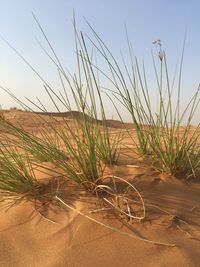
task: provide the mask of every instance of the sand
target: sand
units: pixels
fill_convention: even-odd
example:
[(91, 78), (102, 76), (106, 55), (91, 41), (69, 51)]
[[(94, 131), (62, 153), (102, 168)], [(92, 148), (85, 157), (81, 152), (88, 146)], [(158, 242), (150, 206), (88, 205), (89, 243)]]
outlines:
[[(171, 176), (162, 174), (147, 166), (142, 161), (133, 159), (134, 152), (128, 147), (123, 149), (123, 153), (117, 166), (106, 171), (130, 181), (140, 192), (146, 205), (146, 218), (140, 222), (135, 220), (131, 222), (107, 212), (88, 213), (98, 206), (96, 198), (86, 194), (74, 185), (70, 183), (66, 185), (61, 195), (62, 199), (70, 206), (98, 221), (122, 231), (133, 234), (137, 237), (176, 245), (174, 247), (158, 245), (139, 240), (135, 238), (126, 236), (102, 226), (71, 210), (55, 201), (48, 205), (40, 205), (34, 202), (21, 202), (6, 211), (7, 202), (0, 203), (0, 267), (21, 267), (25, 266), (36, 267), (84, 267), (103, 266), (107, 267), (136, 266), (149, 267), (166, 266), (187, 267), (200, 266), (200, 203), (199, 199), (200, 183), (185, 183), (182, 179), (178, 180)], [(18, 125), (22, 124), (27, 131), (36, 131), (35, 122), (39, 130), (46, 126), (42, 120), (38, 120), (33, 114), (19, 111), (6, 112), (7, 119)], [(128, 135), (123, 142), (131, 145)], [(112, 132), (121, 131), (116, 126), (116, 121)], [(40, 179), (48, 178), (48, 173), (45, 177), (38, 173)]]

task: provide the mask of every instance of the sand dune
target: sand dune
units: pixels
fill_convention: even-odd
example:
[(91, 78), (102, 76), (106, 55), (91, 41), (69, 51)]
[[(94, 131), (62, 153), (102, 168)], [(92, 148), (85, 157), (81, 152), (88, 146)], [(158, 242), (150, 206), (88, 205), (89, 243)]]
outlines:
[[(2, 202), (0, 212), (0, 266), (31, 267), (84, 267), (103, 266), (108, 267), (112, 266), (119, 267), (123, 266), (130, 267), (134, 266), (157, 267), (171, 266), (182, 267), (200, 266), (200, 206), (199, 201), (200, 183), (186, 183), (168, 175), (161, 174), (149, 167), (143, 162), (131, 158), (134, 152), (127, 147), (123, 149), (123, 153), (117, 166), (107, 169), (106, 171), (129, 181), (140, 191), (146, 206), (146, 218), (140, 222), (135, 220), (131, 222), (123, 220), (118, 215), (108, 212), (88, 213), (98, 207), (98, 203), (95, 197), (83, 192), (71, 183), (67, 184), (64, 190), (60, 193), (60, 197), (69, 205), (98, 221), (127, 233), (135, 235), (136, 238), (126, 236), (102, 226), (69, 209), (55, 201), (47, 206), (32, 202), (22, 202), (6, 211), (7, 202)], [(7, 120), (21, 124), (26, 129), (30, 130), (35, 127), (30, 118), (34, 118), (39, 127), (44, 127), (44, 122), (31, 113), (13, 111), (6, 113)], [(137, 237), (153, 241), (174, 244), (174, 247), (158, 245), (139, 240)], [(123, 140), (124, 144), (129, 144), (130, 140), (128, 136)], [(48, 174), (44, 177), (41, 173), (39, 179), (48, 178)]]
[[(30, 127), (31, 127), (30, 120), (32, 120), (43, 123), (44, 125), (44, 119), (48, 121), (52, 116), (58, 120), (64, 118), (69, 120), (72, 119), (77, 119), (81, 118), (81, 113), (77, 111), (65, 112), (34, 112), (34, 113), (26, 111), (15, 110), (5, 111), (5, 117), (10, 121), (13, 123), (22, 123), (25, 125), (23, 126), (28, 126), (30, 123)], [(122, 122), (118, 120), (108, 119), (107, 121), (106, 119), (106, 124), (108, 127), (115, 128), (120, 128), (124, 127)], [(126, 123), (126, 127), (132, 127), (132, 123)], [(98, 121), (98, 122), (101, 126), (102, 122), (103, 121), (99, 120)], [(41, 118), (38, 117), (41, 116)], [(89, 115), (88, 118), (90, 118)]]

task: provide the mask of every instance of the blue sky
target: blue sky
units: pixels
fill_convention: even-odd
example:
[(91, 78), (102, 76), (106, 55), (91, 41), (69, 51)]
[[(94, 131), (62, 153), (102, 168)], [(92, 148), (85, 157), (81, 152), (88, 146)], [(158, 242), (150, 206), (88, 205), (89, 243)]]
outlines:
[[(73, 8), (75, 11), (79, 30), (80, 29), (88, 33), (88, 28), (84, 21), (84, 17), (87, 19), (106, 43), (112, 50), (114, 54), (118, 56), (121, 50), (126, 54), (127, 48), (124, 27), (126, 22), (130, 38), (133, 44), (135, 54), (140, 60), (144, 59), (145, 61), (147, 72), (151, 73), (152, 65), (151, 58), (152, 42), (158, 38), (162, 40), (162, 44), (167, 54), (170, 70), (173, 73), (177, 60), (180, 59), (185, 30), (187, 29), (187, 37), (183, 71), (182, 88), (183, 104), (197, 87), (200, 80), (200, 35), (199, 31), (200, 23), (200, 1), (190, 0), (131, 0), (98, 0), (39, 0), (8, 0), (6, 1), (0, 1), (0, 34), (5, 38), (48, 80), (54, 85), (57, 86), (58, 79), (56, 70), (52, 63), (45, 56), (35, 39), (36, 37), (44, 44), (43, 39), (39, 30), (31, 15), (31, 10), (36, 15), (60, 58), (65, 66), (69, 69), (74, 67), (74, 41), (72, 23)], [(30, 70), (4, 42), (0, 40), (0, 85), (8, 88), (17, 96), (21, 98), (25, 95), (33, 100), (36, 96), (41, 98), (45, 104), (49, 105), (44, 92), (41, 81)], [(16, 105), (6, 94), (0, 91), (0, 102), (4, 109)], [(151, 76), (149, 82), (151, 86)], [(112, 116), (112, 111), (110, 111), (110, 116)]]

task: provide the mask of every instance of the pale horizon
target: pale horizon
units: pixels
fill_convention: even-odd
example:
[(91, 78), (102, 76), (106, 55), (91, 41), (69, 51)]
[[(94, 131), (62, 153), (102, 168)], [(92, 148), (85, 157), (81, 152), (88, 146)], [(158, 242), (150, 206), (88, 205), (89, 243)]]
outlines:
[[(172, 78), (176, 66), (177, 60), (180, 64), (184, 36), (187, 29), (186, 46), (184, 57), (182, 80), (182, 99), (183, 106), (197, 89), (200, 79), (200, 37), (198, 31), (198, 26), (200, 23), (198, 12), (200, 5), (198, 1), (124, 1), (104, 1), (99, 2), (89, 0), (84, 2), (80, 1), (22, 1), (7, 1), (0, 4), (1, 11), (0, 22), (0, 34), (25, 57), (44, 78), (57, 89), (60, 85), (57, 71), (55, 67), (46, 56), (38, 44), (37, 39), (46, 47), (47, 47), (45, 42), (31, 14), (34, 13), (44, 29), (51, 43), (55, 49), (64, 66), (72, 72), (75, 70), (75, 62), (74, 39), (72, 22), (73, 14), (73, 10), (75, 11), (78, 29), (90, 34), (89, 29), (85, 22), (84, 18), (86, 18), (112, 51), (115, 56), (119, 59), (121, 50), (128, 60), (126, 37), (125, 34), (125, 24), (127, 26), (129, 37), (133, 45), (134, 53), (140, 62), (144, 60), (147, 72), (149, 87), (154, 95), (155, 78), (152, 74), (152, 66), (151, 51), (155, 50), (154, 46), (152, 42), (157, 39), (161, 39), (163, 48), (166, 52), (169, 66), (169, 72)], [(21, 99), (27, 97), (35, 101), (38, 96), (46, 106), (49, 111), (55, 111), (47, 98), (43, 88), (43, 84), (38, 78), (20, 58), (0, 39), (0, 85), (12, 91), (15, 95)], [(7, 109), (14, 106), (18, 106), (5, 92), (0, 91), (1, 104), (2, 108)], [(114, 108), (110, 105), (107, 111), (109, 118), (117, 118)], [(128, 115), (126, 111), (122, 111), (122, 116), (126, 119)], [(197, 121), (197, 115), (194, 119)]]

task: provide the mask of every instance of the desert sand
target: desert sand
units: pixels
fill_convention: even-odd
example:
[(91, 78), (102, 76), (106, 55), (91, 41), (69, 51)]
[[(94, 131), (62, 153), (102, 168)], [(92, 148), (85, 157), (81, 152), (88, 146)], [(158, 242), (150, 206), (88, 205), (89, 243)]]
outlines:
[[(136, 237), (131, 237), (102, 226), (59, 203), (55, 201), (42, 205), (36, 202), (23, 201), (8, 209), (8, 201), (0, 203), (0, 266), (5, 267), (76, 267), (111, 266), (119, 267), (124, 266), (129, 267), (136, 266), (153, 267), (166, 266), (187, 267), (200, 266), (200, 182), (187, 182), (183, 180), (174, 178), (169, 175), (160, 173), (151, 167), (149, 163), (137, 158), (130, 138), (127, 134), (122, 143), (122, 152), (118, 165), (105, 171), (123, 178), (132, 183), (142, 195), (146, 209), (145, 219), (140, 221), (136, 220), (128, 221), (119, 216), (108, 211), (91, 212), (100, 207), (95, 197), (84, 192), (70, 182), (66, 184), (61, 193), (62, 199), (72, 207), (98, 221), (124, 232), (134, 235)], [(13, 110), (5, 113), (6, 118), (15, 125), (22, 126), (28, 131), (37, 134), (43, 127), (47, 127), (42, 119), (31, 113)], [(111, 131), (116, 132), (121, 130), (120, 123), (109, 120)], [(160, 245), (140, 240), (142, 238), (148, 240), (169, 244), (169, 246)], [(38, 172), (38, 178), (48, 180), (49, 176)], [(58, 123), (62, 123), (62, 118), (58, 119)]]

